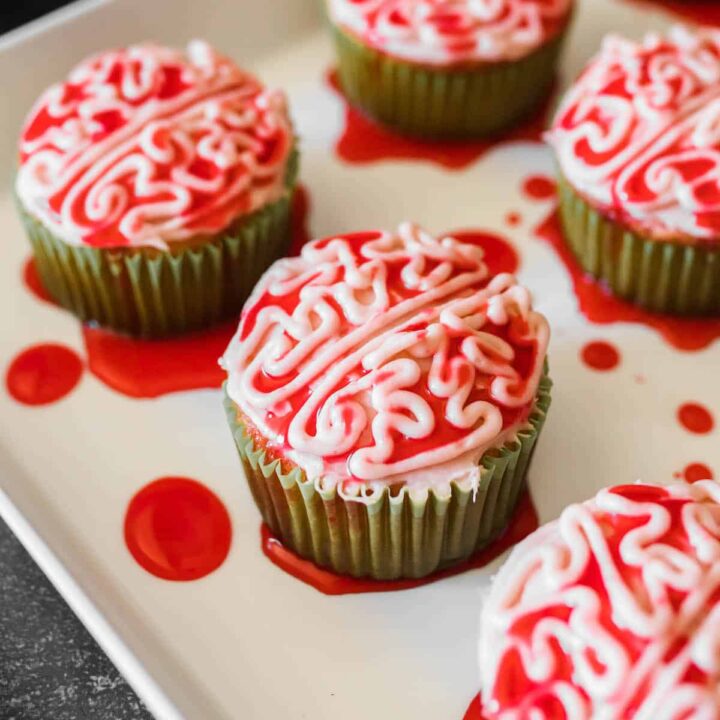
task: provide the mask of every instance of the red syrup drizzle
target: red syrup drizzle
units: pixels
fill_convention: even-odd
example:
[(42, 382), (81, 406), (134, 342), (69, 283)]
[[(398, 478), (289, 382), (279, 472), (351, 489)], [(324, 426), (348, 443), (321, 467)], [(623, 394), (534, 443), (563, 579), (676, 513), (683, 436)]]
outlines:
[(550, 214), (534, 231), (536, 236), (551, 245), (562, 262), (571, 278), (579, 309), (588, 321), (597, 324), (611, 324), (623, 322), (641, 324), (654, 329), (672, 346), (681, 351), (691, 352), (705, 349), (720, 336), (720, 318), (686, 318), (650, 312), (612, 295), (603, 286), (582, 270), (565, 242), (557, 210), (553, 208)]
[[(126, 396), (136, 398), (155, 398), (169, 393), (219, 387), (226, 375), (217, 363), (237, 327), (237, 319), (233, 320), (199, 332), (162, 340), (145, 340), (133, 338), (96, 327), (82, 326), (82, 332), (89, 369), (99, 380), (112, 389)], [(303, 186), (298, 186), (293, 199), (291, 253), (296, 255), (304, 243), (309, 240), (308, 219), (310, 207), (309, 191)], [(31, 293), (43, 301), (54, 303), (40, 282), (32, 257), (23, 268), (24, 283)]]
[(141, 567), (153, 575), (166, 580), (181, 581), (196, 580), (212, 572), (222, 564), (230, 549), (232, 534), (230, 517), (222, 501), (204, 485), (192, 479), (180, 477), (164, 477), (145, 485), (131, 500), (126, 511), (124, 526), (124, 536), (128, 550)]
[(335, 146), (336, 153), (344, 161), (355, 164), (362, 164), (388, 160), (425, 160), (452, 170), (457, 170), (469, 166), (495, 147), (502, 144), (521, 141), (541, 142), (541, 136), (545, 128), (554, 92), (549, 93), (547, 101), (530, 117), (521, 124), (506, 133), (490, 139), (466, 140), (460, 141), (419, 139), (401, 135), (376, 123), (346, 102), (339, 85), (337, 70), (331, 69), (325, 74), (326, 83), (345, 101), (345, 127)]
[(720, 25), (720, 7), (717, 0), (711, 0), (691, 2), (690, 0), (628, 0), (638, 6), (647, 9), (653, 7), (658, 7), (666, 11), (676, 14), (689, 21), (703, 25)]
[(6, 373), (6, 388), (11, 397), (22, 404), (33, 406), (47, 405), (58, 401), (70, 393), (80, 381), (84, 369), (82, 360), (71, 348), (55, 343), (45, 343), (32, 346), (19, 353), (11, 362)]
[(700, 404), (691, 402), (681, 405), (677, 411), (677, 418), (680, 424), (689, 432), (696, 434), (708, 434), (714, 429), (714, 419), (709, 410)]
[(618, 349), (610, 343), (605, 341), (592, 341), (583, 346), (580, 352), (581, 359), (586, 366), (596, 371), (606, 372), (617, 368), (621, 361), (621, 355)]
[(262, 525), (260, 534), (262, 551), (271, 562), (285, 572), (326, 595), (337, 595), (380, 592), (392, 592), (410, 589), (422, 586), (472, 570), (484, 567), (537, 529), (539, 525), (537, 512), (530, 494), (526, 492), (520, 500), (515, 514), (503, 535), (489, 546), (459, 565), (438, 572), (424, 578), (384, 581), (369, 579), (360, 579), (338, 575), (296, 555), (275, 538), (267, 525)]

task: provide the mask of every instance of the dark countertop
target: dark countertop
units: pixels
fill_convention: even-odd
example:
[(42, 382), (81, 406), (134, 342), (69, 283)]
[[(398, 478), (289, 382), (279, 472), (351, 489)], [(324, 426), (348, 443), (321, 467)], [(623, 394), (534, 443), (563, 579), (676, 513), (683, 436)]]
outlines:
[[(0, 720), (151, 720), (151, 716), (116, 669), (5, 524), (0, 519)], [(6, 3), (0, 13), (0, 34), (61, 6), (68, 4), (68, 0), (26, 0), (13, 5)]]

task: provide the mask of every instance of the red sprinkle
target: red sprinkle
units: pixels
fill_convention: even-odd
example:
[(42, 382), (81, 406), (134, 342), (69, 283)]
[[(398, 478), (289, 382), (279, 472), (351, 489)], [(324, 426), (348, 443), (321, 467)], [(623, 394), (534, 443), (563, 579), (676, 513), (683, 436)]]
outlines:
[(222, 501), (209, 489), (197, 481), (182, 477), (164, 477), (147, 484), (130, 501), (125, 515), (124, 535), (127, 548), (141, 567), (151, 574), (163, 579), (177, 581), (190, 581), (206, 576), (221, 565), (229, 552), (232, 534), (230, 517)]
[(706, 434), (712, 431), (714, 427), (714, 420), (712, 414), (702, 405), (695, 403), (685, 403), (678, 408), (677, 413), (678, 420), (683, 427), (690, 432), (697, 434)]
[(8, 368), (6, 375), (6, 387), (9, 394), (17, 401), (24, 404), (35, 406), (51, 404), (68, 395), (80, 381), (83, 371), (83, 362), (73, 349), (63, 345), (54, 343), (45, 343), (29, 347), (16, 356)]
[(580, 356), (585, 365), (594, 370), (603, 372), (613, 370), (620, 364), (621, 358), (620, 353), (615, 346), (608, 342), (604, 341), (594, 341), (588, 343), (581, 349)]
[(326, 595), (339, 595), (378, 592), (392, 592), (419, 587), (474, 569), (484, 567), (512, 546), (519, 542), (537, 529), (539, 525), (537, 513), (530, 494), (526, 492), (521, 499), (514, 517), (504, 534), (491, 545), (463, 563), (420, 579), (405, 579), (390, 581), (382, 581), (370, 579), (359, 579), (338, 575), (296, 555), (273, 536), (269, 527), (264, 523), (261, 527), (261, 547), (263, 552), (270, 561), (282, 570)]
[(704, 464), (700, 463), (693, 463), (686, 466), (682, 472), (682, 476), (686, 482), (691, 483), (697, 482), (701, 480), (710, 480), (714, 479), (714, 475), (711, 469)]

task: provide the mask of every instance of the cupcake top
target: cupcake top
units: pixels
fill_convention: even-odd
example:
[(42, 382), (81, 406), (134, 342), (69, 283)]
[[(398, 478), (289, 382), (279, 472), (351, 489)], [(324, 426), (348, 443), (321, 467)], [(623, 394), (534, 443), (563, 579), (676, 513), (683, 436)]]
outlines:
[(568, 507), (558, 520), (545, 526), (518, 545), (497, 576), (482, 612), (480, 654), (484, 706), (488, 720), (527, 718), (562, 720), (636, 719), (671, 720), (714, 720), (720, 716), (720, 485), (710, 480), (693, 484), (619, 486), (601, 491), (592, 501)]
[(720, 31), (707, 29), (692, 32), (676, 25), (666, 37), (650, 33), (640, 44), (614, 36), (606, 38), (599, 52), (564, 99), (548, 137), (557, 154), (562, 173), (573, 188), (613, 219), (621, 220), (659, 239), (712, 240), (720, 239)]
[(508, 273), (490, 276), (480, 247), (447, 237), (436, 238), (407, 222), (395, 232), (371, 231), (330, 237), (308, 243), (299, 257), (279, 260), (264, 275), (243, 310), (240, 325), (222, 360), (228, 374), (227, 394), (237, 405), (251, 433), (259, 434), (262, 446), (293, 462), (322, 487), (340, 486), (342, 493), (367, 496), (388, 485), (405, 484), (420, 489), (449, 487), (450, 480), (475, 487), (479, 479), (478, 459), (487, 449), (513, 438), (517, 430), (527, 425), (542, 374), (549, 335), (546, 318), (532, 310), (530, 294)]
[(526, 56), (561, 31), (568, 19), (573, 0), (327, 0), (330, 17), (335, 24), (357, 36), (367, 45), (386, 54), (414, 62), (436, 65), (511, 60)]
[(280, 197), (284, 190), (285, 168), (292, 146), (292, 133), (283, 94), (263, 89), (258, 81), (201, 41), (192, 41), (184, 53), (149, 44), (101, 53), (83, 62), (72, 71), (67, 80), (48, 89), (36, 103), (24, 125), (20, 140), (20, 166), (15, 187), (24, 209), (69, 244), (99, 247), (168, 247), (168, 243), (222, 231), (236, 219)]

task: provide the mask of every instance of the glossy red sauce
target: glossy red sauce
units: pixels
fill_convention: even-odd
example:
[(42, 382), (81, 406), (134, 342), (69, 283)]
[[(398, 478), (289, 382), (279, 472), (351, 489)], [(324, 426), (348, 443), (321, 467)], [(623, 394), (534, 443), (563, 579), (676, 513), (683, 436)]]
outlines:
[(621, 355), (618, 349), (612, 344), (606, 341), (592, 341), (583, 346), (580, 352), (580, 357), (583, 363), (588, 367), (597, 371), (609, 371), (617, 368), (621, 361)]
[(712, 431), (714, 427), (714, 419), (710, 411), (701, 404), (693, 402), (689, 402), (680, 406), (677, 411), (677, 418), (682, 427), (688, 431), (695, 434), (706, 434)]
[[(437, 140), (421, 139), (400, 135), (376, 123), (347, 103), (345, 109), (345, 127), (335, 146), (336, 153), (344, 161), (355, 164), (371, 163), (386, 160), (421, 160), (437, 164), (449, 169), (462, 169), (474, 163), (493, 148), (505, 143), (521, 141), (541, 142), (541, 135), (545, 130), (554, 92), (549, 94), (547, 102), (532, 116), (522, 124), (504, 134), (491, 139), (467, 140)], [(331, 69), (326, 75), (326, 83), (343, 98), (336, 71)]]
[(553, 209), (551, 213), (535, 230), (536, 236), (548, 242), (555, 250), (570, 276), (580, 312), (591, 322), (598, 324), (610, 324), (622, 322), (640, 324), (654, 329), (671, 345), (680, 351), (697, 351), (705, 348), (720, 337), (720, 318), (688, 318), (652, 313), (612, 295), (600, 284), (582, 270), (569, 248), (565, 243), (557, 211)]
[(522, 186), (522, 191), (525, 196), (533, 200), (546, 200), (554, 197), (556, 193), (556, 183), (552, 178), (542, 175), (531, 175), (524, 180)]
[(124, 536), (128, 550), (141, 567), (153, 575), (166, 580), (181, 581), (195, 580), (210, 574), (223, 563), (230, 549), (232, 534), (230, 517), (222, 501), (209, 489), (197, 481), (182, 477), (164, 477), (147, 484), (131, 499), (126, 511), (124, 526)]
[(692, 483), (704, 480), (710, 480), (714, 479), (713, 471), (706, 465), (702, 463), (691, 463), (684, 468), (682, 472), (674, 473), (674, 478), (683, 479), (688, 483)]
[(43, 343), (26, 348), (12, 360), (6, 372), (6, 389), (13, 399), (25, 405), (42, 406), (57, 402), (69, 394), (79, 383), (84, 369), (83, 362), (73, 349), (57, 343)]
[(473, 699), (465, 713), (462, 720), (488, 720), (483, 712), (481, 695), (477, 694)]
[(517, 510), (507, 529), (503, 535), (488, 547), (466, 561), (460, 564), (420, 579), (405, 579), (389, 581), (382, 581), (370, 579), (359, 579), (338, 575), (296, 555), (273, 536), (270, 530), (264, 523), (261, 527), (261, 543), (262, 551), (270, 561), (282, 570), (326, 595), (336, 595), (407, 590), (429, 584), (470, 570), (484, 567), (504, 552), (538, 528), (538, 518), (536, 509), (529, 493), (525, 493), (519, 502)]
[(627, 0), (644, 9), (649, 9), (655, 7), (669, 12), (675, 14), (688, 21), (703, 25), (716, 25), (720, 26), (720, 4), (715, 0), (696, 1), (688, 0)]
[(477, 245), (483, 248), (485, 252), (484, 260), (492, 276), (501, 273), (515, 273), (520, 265), (520, 258), (518, 252), (510, 240), (498, 234), (480, 230), (467, 229), (453, 231), (448, 234), (460, 241)]

